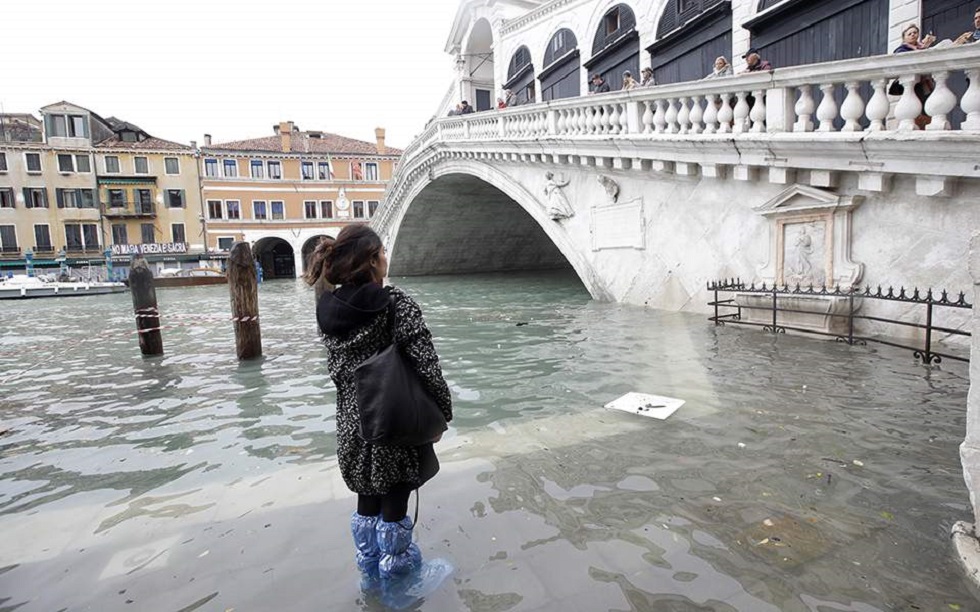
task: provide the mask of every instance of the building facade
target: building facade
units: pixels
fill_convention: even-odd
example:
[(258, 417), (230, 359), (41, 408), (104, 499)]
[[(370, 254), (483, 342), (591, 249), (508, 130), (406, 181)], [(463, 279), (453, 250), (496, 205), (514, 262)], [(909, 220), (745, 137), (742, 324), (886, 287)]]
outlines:
[(36, 267), (103, 265), (110, 259), (117, 275), (123, 273), (134, 254), (143, 254), (159, 268), (198, 260), (204, 253), (202, 212), (194, 147), (153, 137), (136, 126), (114, 118), (106, 119), (83, 107), (63, 101), (42, 108), (40, 121), (29, 115), (4, 115), (4, 138), (0, 145), (0, 245), (3, 255), (2, 265), (11, 271), (23, 271), (29, 262)]
[(370, 220), (377, 210), (401, 152), (385, 145), (385, 131), (378, 127), (373, 143), (317, 131), (302, 131), (290, 121), (275, 125), (271, 136), (217, 144), (207, 134), (199, 157), (201, 185), (208, 250), (217, 253), (226, 253), (237, 240), (253, 243), (255, 255), (262, 267), (265, 278), (293, 277), (303, 273), (307, 256), (322, 236), (335, 236), (346, 223)]

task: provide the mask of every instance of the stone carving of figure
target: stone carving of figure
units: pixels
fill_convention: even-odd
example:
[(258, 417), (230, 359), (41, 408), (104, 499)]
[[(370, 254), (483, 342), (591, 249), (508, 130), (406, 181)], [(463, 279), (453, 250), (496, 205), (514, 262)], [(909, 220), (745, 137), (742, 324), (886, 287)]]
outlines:
[(546, 183), (544, 191), (548, 201), (547, 206), (547, 212), (551, 219), (556, 221), (573, 216), (574, 212), (571, 207), (562, 189), (570, 183), (566, 178), (563, 183), (555, 179), (553, 172), (550, 171), (545, 173)]
[(619, 185), (612, 179), (606, 176), (600, 175), (596, 179), (604, 188), (608, 197), (612, 203), (617, 203), (619, 192)]
[(813, 252), (812, 237), (806, 232), (806, 226), (803, 225), (797, 237), (795, 248), (795, 260), (794, 273), (804, 282), (808, 280), (812, 283), (812, 271), (813, 267), (810, 258)]

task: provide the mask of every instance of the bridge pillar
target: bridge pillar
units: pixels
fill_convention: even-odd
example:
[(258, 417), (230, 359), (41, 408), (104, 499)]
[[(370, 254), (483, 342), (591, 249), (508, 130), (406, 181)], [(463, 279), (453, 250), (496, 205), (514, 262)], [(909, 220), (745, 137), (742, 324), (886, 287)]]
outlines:
[(970, 386), (968, 398), (965, 441), (960, 445), (960, 455), (974, 517), (972, 524), (961, 521), (956, 523), (952, 529), (952, 541), (958, 559), (965, 572), (974, 594), (980, 596), (980, 544), (976, 532), (976, 525), (980, 524), (980, 314), (976, 306), (980, 301), (980, 232), (975, 232), (971, 238), (969, 258), (969, 268), (973, 283), (973, 304), (970, 364)]

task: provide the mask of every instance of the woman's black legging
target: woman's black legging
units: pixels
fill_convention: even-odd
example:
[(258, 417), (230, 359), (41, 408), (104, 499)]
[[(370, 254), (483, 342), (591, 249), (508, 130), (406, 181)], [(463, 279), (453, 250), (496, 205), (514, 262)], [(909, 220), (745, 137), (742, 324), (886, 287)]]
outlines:
[(394, 485), (387, 494), (379, 495), (358, 495), (357, 508), (357, 513), (363, 516), (376, 516), (381, 515), (383, 520), (387, 522), (396, 522), (406, 517), (409, 497), (414, 487), (407, 484)]

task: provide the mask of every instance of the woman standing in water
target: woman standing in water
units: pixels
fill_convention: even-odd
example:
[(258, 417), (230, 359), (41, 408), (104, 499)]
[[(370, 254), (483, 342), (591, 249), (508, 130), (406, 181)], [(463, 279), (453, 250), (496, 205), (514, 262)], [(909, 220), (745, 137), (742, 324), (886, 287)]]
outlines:
[[(377, 234), (366, 225), (353, 224), (344, 227), (333, 244), (320, 243), (311, 260), (307, 282), (313, 284), (322, 276), (338, 288), (321, 295), (315, 315), (328, 352), (328, 368), (336, 389), (336, 425), (339, 467), (347, 487), (357, 495), (357, 508), (351, 518), (351, 529), (357, 551), (356, 559), (367, 589), (379, 582), (384, 592), (400, 577), (440, 581), (451, 571), (444, 562), (434, 570), (422, 562), (420, 550), (412, 541), (414, 525), (407, 513), (409, 495), (437, 473), (439, 465), (431, 442), (420, 446), (382, 446), (364, 442), (359, 433), (359, 412), (354, 381), (354, 370), (361, 363), (394, 341), (411, 364), (449, 422), (452, 418), (451, 397), (419, 305), (398, 287), (383, 287), (388, 265), (384, 246)], [(394, 329), (390, 325), (389, 311), (394, 308)]]

